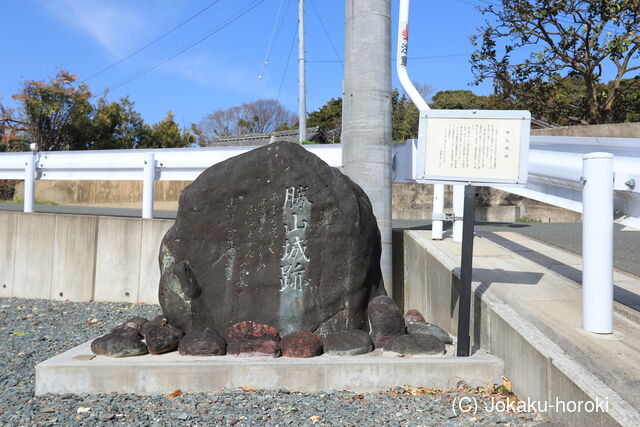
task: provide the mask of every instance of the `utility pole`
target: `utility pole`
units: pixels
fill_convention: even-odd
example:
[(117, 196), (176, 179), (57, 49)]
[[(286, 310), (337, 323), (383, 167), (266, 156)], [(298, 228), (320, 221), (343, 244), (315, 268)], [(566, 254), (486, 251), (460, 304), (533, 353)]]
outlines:
[(346, 0), (345, 59), (343, 105), (343, 157), (344, 173), (361, 186), (370, 199), (380, 229), (382, 245), (381, 267), (387, 294), (392, 297), (392, 268), (391, 185), (392, 174), (391, 129), (391, 0)]
[(298, 56), (299, 74), (298, 78), (299, 84), (299, 141), (302, 142), (306, 140), (306, 94), (305, 71), (305, 60), (304, 37), (304, 0), (299, 0), (299, 23), (298, 30), (299, 52)]

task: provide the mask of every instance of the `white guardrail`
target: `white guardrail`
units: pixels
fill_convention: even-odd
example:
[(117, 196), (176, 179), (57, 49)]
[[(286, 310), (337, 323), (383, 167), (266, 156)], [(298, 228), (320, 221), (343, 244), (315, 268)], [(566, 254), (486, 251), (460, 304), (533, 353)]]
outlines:
[[(216, 147), (204, 148), (159, 149), (4, 153), (0, 153), (0, 179), (25, 180), (25, 211), (33, 212), (33, 183), (37, 180), (141, 180), (150, 183), (157, 180), (193, 180), (203, 171), (210, 166), (257, 147)], [(583, 188), (583, 155), (594, 152), (605, 152), (613, 155), (613, 194), (614, 216), (617, 222), (640, 229), (640, 138), (599, 138), (532, 136), (530, 144), (528, 184), (524, 187), (512, 186), (496, 186), (495, 188), (577, 212), (583, 212), (582, 200)], [(416, 152), (415, 141), (393, 144), (393, 181), (398, 182), (412, 181)], [(334, 167), (342, 167), (342, 144), (308, 145), (304, 147)]]
[[(25, 180), (25, 212), (33, 212), (33, 187), (35, 180), (146, 180), (147, 186), (157, 180), (193, 180), (203, 171), (210, 166), (250, 150), (256, 147), (217, 147), (205, 148), (45, 152), (0, 153), (0, 179)], [(582, 200), (583, 188), (583, 155), (594, 152), (605, 152), (613, 155), (613, 196), (614, 216), (617, 222), (640, 229), (640, 138), (599, 138), (532, 136), (530, 144), (528, 184), (524, 187), (510, 186), (499, 186), (495, 188), (578, 212), (583, 212)], [(393, 145), (393, 181), (398, 182), (412, 181), (416, 153), (415, 140)], [(342, 167), (342, 144), (326, 145), (308, 145), (304, 147), (334, 167)], [(145, 198), (146, 205), (153, 204), (153, 199)]]
[[(494, 186), (498, 189), (577, 212), (584, 213), (582, 200), (584, 183), (583, 158), (586, 154), (597, 152), (609, 153), (613, 155), (613, 194), (614, 218), (618, 223), (640, 229), (640, 138), (563, 137), (549, 136), (531, 136), (528, 164), (528, 181), (526, 186)], [(412, 182), (417, 140), (411, 140), (404, 144), (394, 144), (394, 182)], [(462, 216), (462, 212), (454, 212), (455, 217)]]
[[(20, 153), (0, 153), (0, 179), (25, 180), (24, 212), (34, 212), (35, 180), (143, 180), (143, 218), (153, 218), (153, 183), (157, 180), (193, 180), (208, 167), (256, 148), (251, 146), (237, 147), (187, 148), (167, 149), (113, 150), (42, 152)], [(333, 167), (342, 167), (342, 145), (309, 145), (304, 147)]]
[[(498, 189), (578, 212), (583, 213), (582, 230), (582, 251), (583, 329), (590, 332), (609, 334), (613, 333), (613, 221), (640, 229), (640, 138), (559, 137), (549, 136), (531, 136), (530, 141), (528, 163), (528, 177), (526, 186), (494, 186)], [(394, 161), (395, 180), (410, 181), (414, 175), (417, 141), (412, 141), (397, 146)], [(456, 199), (456, 189), (454, 185), (454, 218), (458, 219), (462, 214)], [(456, 233), (454, 222), (454, 241)]]

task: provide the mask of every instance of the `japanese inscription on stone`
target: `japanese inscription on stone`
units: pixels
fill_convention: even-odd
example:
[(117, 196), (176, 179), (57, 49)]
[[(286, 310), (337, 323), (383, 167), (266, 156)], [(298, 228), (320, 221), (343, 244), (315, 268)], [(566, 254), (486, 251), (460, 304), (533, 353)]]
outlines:
[(307, 187), (299, 186), (285, 188), (283, 210), (283, 222), (285, 235), (280, 263), (280, 293), (291, 290), (301, 292), (309, 284), (306, 273), (310, 260), (306, 251), (306, 233), (311, 215), (311, 204), (306, 196)]

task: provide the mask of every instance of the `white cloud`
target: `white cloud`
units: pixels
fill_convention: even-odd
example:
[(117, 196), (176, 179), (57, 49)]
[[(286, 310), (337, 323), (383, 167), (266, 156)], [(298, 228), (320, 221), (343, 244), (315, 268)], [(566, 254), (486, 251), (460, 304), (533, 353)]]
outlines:
[(136, 42), (146, 29), (145, 21), (141, 13), (129, 7), (130, 3), (116, 2), (107, 2), (95, 0), (49, 0), (42, 3), (51, 15), (68, 25), (82, 30), (92, 38), (114, 59), (119, 58), (127, 54), (136, 46)]
[(229, 89), (239, 92), (248, 93), (254, 91), (257, 85), (257, 76), (252, 75), (246, 68), (242, 68), (239, 64), (229, 64), (223, 60), (206, 53), (192, 53), (179, 56), (164, 64), (161, 68), (166, 71), (203, 86), (216, 89)]

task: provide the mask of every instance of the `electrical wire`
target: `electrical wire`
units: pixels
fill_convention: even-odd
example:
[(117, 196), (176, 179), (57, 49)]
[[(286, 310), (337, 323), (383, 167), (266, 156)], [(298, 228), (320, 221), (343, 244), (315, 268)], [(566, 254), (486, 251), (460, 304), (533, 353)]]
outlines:
[(299, 22), (295, 28), (295, 29), (291, 43), (286, 63), (280, 83), (277, 94), (276, 99), (276, 101), (279, 101), (279, 98), (283, 85), (288, 69), (290, 63), (292, 52), (294, 47), (299, 26)]
[(113, 68), (137, 54), (164, 38), (195, 18), (200, 15), (213, 6), (222, 0), (213, 1), (190, 17), (183, 21), (166, 32), (140, 48), (132, 52), (128, 55), (115, 62), (109, 66), (99, 71), (84, 79), (83, 82), (85, 82)]
[[(435, 59), (442, 58), (457, 57), (466, 56), (470, 56), (472, 53), (460, 53), (458, 54), (432, 55), (428, 56), (423, 56), (409, 57), (406, 59), (411, 60)], [(328, 63), (343, 62), (338, 60), (309, 60), (304, 62), (313, 63)], [(392, 58), (393, 62), (397, 58)]]
[(319, 12), (313, 0), (311, 0), (311, 4), (318, 18), (330, 44), (335, 54), (338, 61), (342, 64), (342, 65), (344, 69), (344, 63), (342, 59), (340, 57), (329, 33)]
[(256, 93), (259, 89), (262, 81), (267, 67), (270, 62), (272, 52), (274, 43), (278, 36), (281, 29), (285, 14), (289, 7), (291, 0), (287, 0), (287, 5), (282, 13), (282, 7), (285, 0), (281, 0), (279, 6), (278, 11), (275, 18), (270, 38), (265, 55), (265, 58), (263, 62), (262, 67), (258, 76), (258, 83), (256, 89)]
[(110, 87), (109, 90), (114, 90), (136, 79), (158, 67), (168, 62), (181, 54), (194, 47), (228, 26), (252, 10), (265, 1), (266, 0), (256, 0), (256, 1), (244, 9), (216, 26), (206, 33), (188, 43), (180, 48), (176, 50), (164, 59), (137, 72), (125, 79), (124, 79)]

